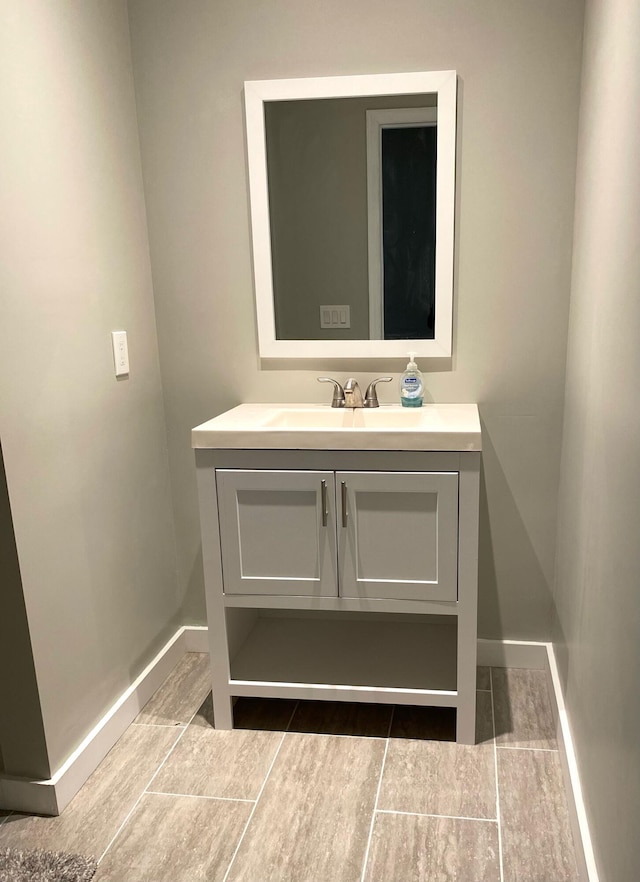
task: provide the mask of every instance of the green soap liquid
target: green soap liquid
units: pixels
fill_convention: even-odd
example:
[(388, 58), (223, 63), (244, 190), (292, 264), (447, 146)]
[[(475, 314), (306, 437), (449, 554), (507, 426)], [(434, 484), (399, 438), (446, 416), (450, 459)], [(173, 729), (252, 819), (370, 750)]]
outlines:
[(406, 398), (402, 397), (401, 402), (402, 406), (407, 407), (421, 407), (423, 403), (423, 397), (411, 398)]

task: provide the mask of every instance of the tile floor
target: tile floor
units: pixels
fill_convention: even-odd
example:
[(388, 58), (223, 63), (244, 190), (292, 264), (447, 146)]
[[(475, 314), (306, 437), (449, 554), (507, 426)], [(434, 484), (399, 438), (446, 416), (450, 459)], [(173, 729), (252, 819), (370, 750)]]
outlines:
[(181, 662), (59, 818), (18, 815), (0, 816), (0, 845), (73, 851), (100, 858), (97, 882), (354, 882), (577, 882), (578, 876), (544, 672), (480, 667), (478, 674), (477, 746), (458, 745), (453, 741), (455, 720), (450, 710), (330, 703), (240, 699), (236, 706), (234, 732), (213, 730), (207, 656), (191, 652)]

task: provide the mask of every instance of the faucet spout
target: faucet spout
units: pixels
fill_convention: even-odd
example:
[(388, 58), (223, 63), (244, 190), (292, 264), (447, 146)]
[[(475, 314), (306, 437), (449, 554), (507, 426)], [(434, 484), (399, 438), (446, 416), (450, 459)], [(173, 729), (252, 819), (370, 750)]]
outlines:
[(344, 386), (345, 403), (345, 407), (350, 408), (360, 408), (364, 407), (364, 403), (361, 390), (355, 378), (349, 378)]

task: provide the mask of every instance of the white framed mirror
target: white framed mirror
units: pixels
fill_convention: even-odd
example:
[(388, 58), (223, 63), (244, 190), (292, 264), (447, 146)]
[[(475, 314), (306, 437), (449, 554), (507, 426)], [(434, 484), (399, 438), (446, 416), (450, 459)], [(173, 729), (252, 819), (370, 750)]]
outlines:
[(334, 359), (402, 357), (410, 348), (423, 358), (451, 357), (452, 333), (456, 128), (456, 71), (399, 74), (254, 81), (244, 83), (255, 289), (260, 357), (265, 358)]

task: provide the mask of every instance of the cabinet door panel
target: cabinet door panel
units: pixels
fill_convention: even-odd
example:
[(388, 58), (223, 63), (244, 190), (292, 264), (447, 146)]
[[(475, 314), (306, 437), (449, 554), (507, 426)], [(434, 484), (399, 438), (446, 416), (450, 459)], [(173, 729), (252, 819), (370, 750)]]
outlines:
[(454, 472), (442, 473), (408, 473), (342, 472), (336, 475), (338, 517), (339, 571), (340, 595), (347, 597), (362, 597), (416, 600), (457, 600), (458, 474)]
[(216, 477), (219, 500), (221, 549), (225, 592), (233, 594), (271, 594), (337, 596), (334, 476), (332, 472), (217, 470)]

